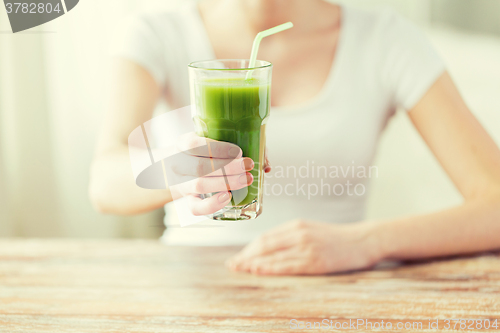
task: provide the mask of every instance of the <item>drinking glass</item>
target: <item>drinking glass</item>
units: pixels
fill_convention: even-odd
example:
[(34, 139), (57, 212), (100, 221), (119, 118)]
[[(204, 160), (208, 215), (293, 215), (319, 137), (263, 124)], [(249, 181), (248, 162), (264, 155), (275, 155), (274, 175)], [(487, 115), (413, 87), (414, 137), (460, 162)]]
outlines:
[[(243, 157), (249, 157), (254, 161), (255, 167), (250, 171), (254, 178), (252, 184), (246, 188), (231, 191), (233, 197), (227, 206), (209, 217), (215, 220), (243, 220), (254, 219), (262, 213), (264, 170), (263, 170), (266, 139), (265, 130), (270, 111), (270, 95), (272, 71), (272, 64), (268, 62), (257, 60), (254, 68), (248, 68), (249, 60), (239, 59), (230, 60), (215, 60), (194, 62), (188, 65), (190, 81), (190, 94), (193, 119), (197, 135), (215, 140), (234, 143), (242, 149)], [(208, 197), (216, 193), (204, 195)]]

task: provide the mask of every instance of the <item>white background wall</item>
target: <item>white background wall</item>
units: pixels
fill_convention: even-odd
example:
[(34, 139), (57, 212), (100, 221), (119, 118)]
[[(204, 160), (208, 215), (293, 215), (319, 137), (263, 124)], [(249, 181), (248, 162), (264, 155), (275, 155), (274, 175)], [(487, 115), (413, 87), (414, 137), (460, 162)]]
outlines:
[[(162, 228), (158, 226), (161, 217), (158, 212), (131, 218), (98, 215), (92, 208), (87, 197), (88, 171), (97, 134), (106, 103), (105, 99), (108, 46), (112, 41), (115, 28), (123, 17), (139, 10), (159, 8), (173, 8), (183, 1), (177, 0), (83, 0), (73, 11), (55, 21), (27, 32), (14, 35), (1, 32), (10, 31), (4, 10), (0, 11), (0, 236), (134, 237), (156, 237)], [(380, 218), (432, 211), (460, 202), (460, 197), (403, 113), (399, 113), (391, 122), (382, 140), (377, 159), (380, 175), (374, 181), (369, 210), (369, 218)], [(383, 4), (389, 4), (427, 30), (436, 47), (446, 60), (451, 73), (472, 109), (499, 144), (500, 141), (500, 38), (463, 33), (431, 25), (432, 8), (436, 3), (429, 0), (343, 0), (354, 5), (368, 7)]]

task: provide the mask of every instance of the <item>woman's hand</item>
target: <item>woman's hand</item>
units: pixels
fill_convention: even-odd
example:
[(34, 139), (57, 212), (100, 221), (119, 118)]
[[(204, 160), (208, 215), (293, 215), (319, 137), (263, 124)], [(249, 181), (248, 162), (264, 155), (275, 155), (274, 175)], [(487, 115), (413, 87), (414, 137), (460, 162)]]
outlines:
[[(177, 153), (167, 165), (167, 179), (174, 200), (183, 197), (188, 199), (192, 214), (197, 215), (209, 215), (221, 209), (229, 203), (231, 198), (231, 191), (248, 187), (254, 180), (250, 172), (256, 164), (250, 158), (242, 157), (242, 150), (235, 144), (213, 140), (197, 136), (194, 132), (180, 137), (176, 149)], [(206, 199), (201, 199), (200, 194), (218, 193)], [(270, 169), (267, 159), (264, 168), (268, 173)]]
[(260, 275), (311, 275), (354, 270), (371, 267), (381, 260), (382, 256), (379, 243), (374, 231), (374, 223), (365, 222), (353, 224), (333, 224), (300, 220), (296, 220), (282, 225), (264, 234), (248, 245), (239, 253), (227, 261), (227, 266), (234, 271), (248, 272)]

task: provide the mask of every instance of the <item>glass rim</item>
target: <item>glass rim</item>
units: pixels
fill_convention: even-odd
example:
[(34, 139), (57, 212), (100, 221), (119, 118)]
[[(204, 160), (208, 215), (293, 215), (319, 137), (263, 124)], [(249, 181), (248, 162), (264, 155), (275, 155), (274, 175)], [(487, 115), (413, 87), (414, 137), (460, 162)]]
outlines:
[(261, 65), (263, 66), (259, 66), (244, 68), (211, 68), (199, 67), (198, 64), (209, 62), (218, 62), (241, 61), (245, 61), (249, 62), (251, 60), (247, 59), (211, 59), (213, 60), (208, 60), (196, 61), (189, 63), (188, 66), (190, 68), (199, 70), (218, 71), (244, 71), (261, 69), (268, 68), (272, 67), (272, 63), (267, 61), (261, 60), (256, 60), (265, 64)]

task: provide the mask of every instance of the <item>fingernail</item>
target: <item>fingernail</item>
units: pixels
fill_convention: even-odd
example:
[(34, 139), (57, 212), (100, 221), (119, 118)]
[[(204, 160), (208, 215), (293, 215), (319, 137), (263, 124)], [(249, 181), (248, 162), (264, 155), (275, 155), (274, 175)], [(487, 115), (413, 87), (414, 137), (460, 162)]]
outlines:
[(228, 152), (228, 156), (231, 158), (235, 158), (239, 156), (240, 152), (240, 148), (235, 147), (231, 147)]
[(253, 182), (253, 178), (252, 174), (248, 173), (244, 174), (246, 175), (241, 175), (239, 178), (239, 180), (240, 184), (244, 185), (248, 185), (252, 183)]
[(244, 158), (242, 161), (242, 167), (245, 171), (249, 171), (253, 169), (254, 167), (254, 163), (252, 159), (248, 158)]
[(218, 200), (220, 203), (227, 202), (225, 201), (229, 200), (230, 196), (229, 192), (224, 192), (220, 194), (219, 195)]
[(264, 173), (269, 173), (271, 171), (271, 167), (269, 166), (267, 167), (266, 167), (264, 171), (266, 172)]

